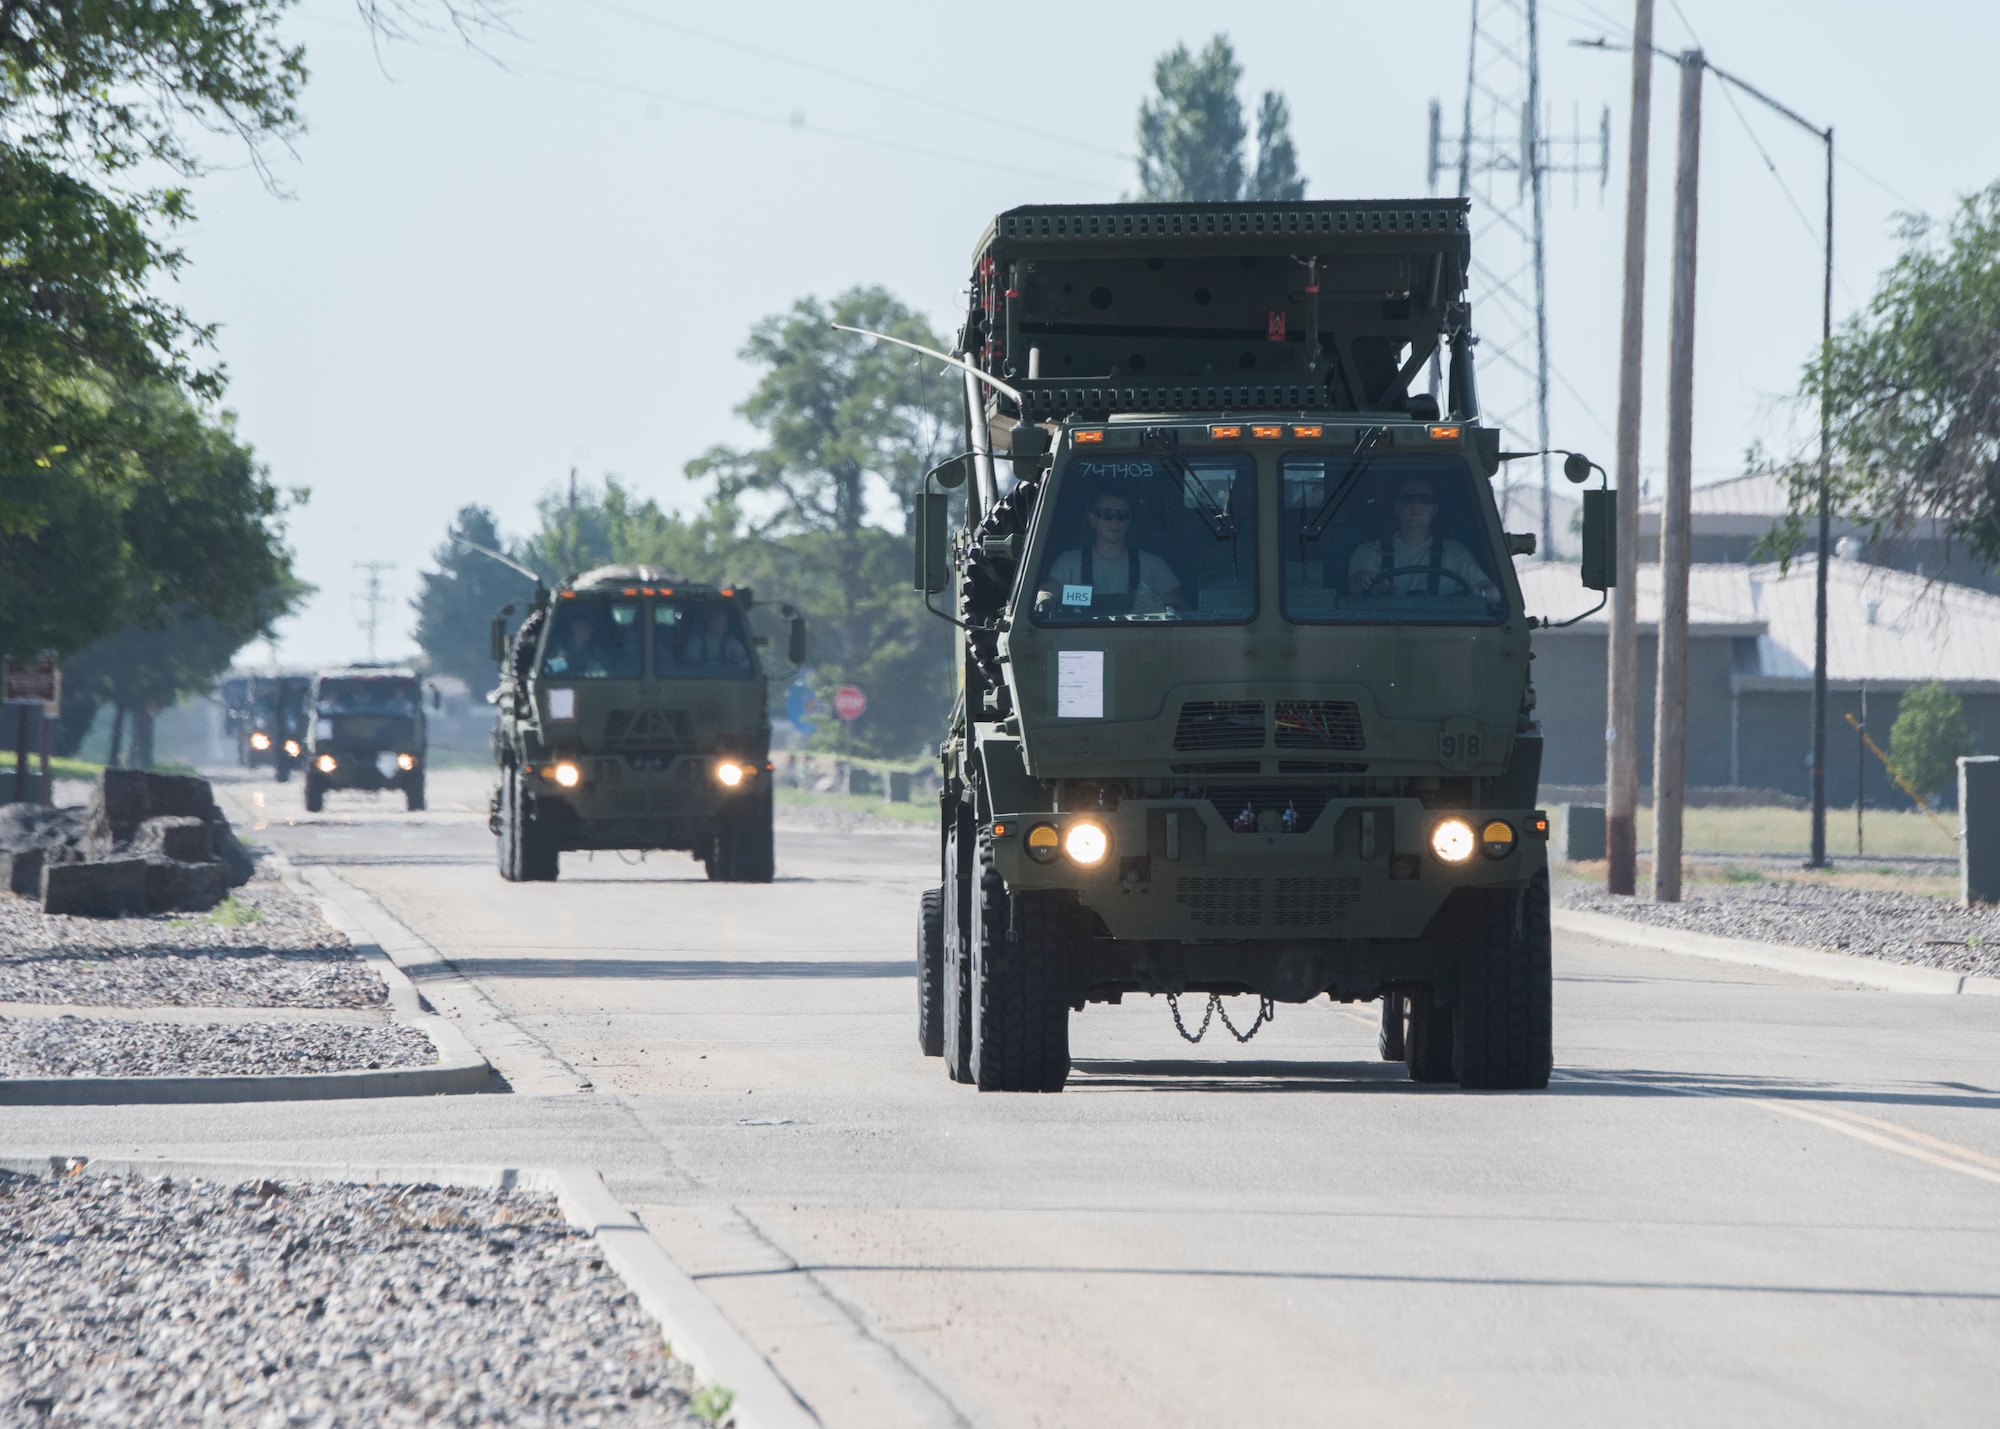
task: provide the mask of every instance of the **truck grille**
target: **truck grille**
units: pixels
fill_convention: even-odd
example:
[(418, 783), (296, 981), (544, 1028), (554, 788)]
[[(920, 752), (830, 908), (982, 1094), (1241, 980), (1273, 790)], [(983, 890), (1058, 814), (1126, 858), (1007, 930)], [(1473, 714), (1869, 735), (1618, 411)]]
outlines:
[(1242, 785), (1238, 786), (1210, 786), (1207, 792), (1209, 800), (1225, 824), (1233, 828), (1247, 809), (1252, 816), (1250, 822), (1254, 826), (1266, 811), (1275, 812), (1281, 820), (1288, 808), (1295, 812), (1295, 826), (1291, 832), (1304, 833), (1310, 830), (1331, 799), (1332, 791), (1326, 787)]
[(1264, 708), (1260, 701), (1191, 701), (1182, 705), (1173, 744), (1175, 751), (1257, 748), (1261, 749), (1265, 743)]
[(1186, 912), (1190, 922), (1203, 927), (1257, 927), (1263, 923), (1264, 879), (1255, 878), (1184, 877), (1178, 880), (1176, 901)]
[(637, 747), (649, 750), (682, 751), (694, 748), (696, 739), (692, 718), (686, 710), (630, 709), (610, 711), (606, 719), (603, 738), (608, 746), (619, 749)]
[(1366, 747), (1359, 706), (1351, 701), (1281, 700), (1276, 705), (1276, 746), (1281, 749), (1300, 749), (1358, 751)]
[(1343, 921), (1347, 908), (1359, 902), (1361, 897), (1361, 882), (1360, 878), (1294, 877), (1273, 880), (1271, 923), (1275, 926), (1311, 926)]

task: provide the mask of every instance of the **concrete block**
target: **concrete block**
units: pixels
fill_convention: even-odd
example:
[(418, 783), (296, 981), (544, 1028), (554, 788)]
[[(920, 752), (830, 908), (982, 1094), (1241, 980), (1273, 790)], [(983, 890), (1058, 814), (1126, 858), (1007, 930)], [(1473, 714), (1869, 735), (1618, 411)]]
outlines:
[(1958, 759), (1958, 799), (1960, 816), (1961, 902), (1967, 906), (2000, 903), (2000, 756), (1977, 756)]
[(213, 908), (227, 896), (230, 886), (227, 868), (219, 862), (186, 863), (160, 859), (150, 859), (145, 862), (145, 912), (181, 911), (198, 912)]
[(1564, 831), (1562, 856), (1564, 861), (1573, 862), (1602, 860), (1607, 856), (1606, 815), (1604, 805), (1572, 803), (1562, 805)]
[(41, 889), (41, 876), (45, 858), (45, 850), (38, 848), (11, 852), (0, 852), (0, 882), (13, 894), (25, 897), (38, 897)]
[(879, 791), (878, 782), (874, 773), (864, 767), (852, 766), (847, 771), (845, 792), (852, 795), (876, 795)]
[(135, 854), (158, 854), (169, 860), (191, 863), (207, 863), (215, 860), (208, 820), (185, 816), (153, 816), (144, 820), (135, 832), (131, 847)]
[(911, 802), (913, 778), (912, 774), (902, 771), (891, 771), (888, 776), (888, 799), (892, 802), (906, 803)]
[(140, 915), (147, 911), (148, 863), (142, 859), (120, 859), (102, 862), (48, 863), (43, 869), (41, 895), (45, 913), (107, 918)]

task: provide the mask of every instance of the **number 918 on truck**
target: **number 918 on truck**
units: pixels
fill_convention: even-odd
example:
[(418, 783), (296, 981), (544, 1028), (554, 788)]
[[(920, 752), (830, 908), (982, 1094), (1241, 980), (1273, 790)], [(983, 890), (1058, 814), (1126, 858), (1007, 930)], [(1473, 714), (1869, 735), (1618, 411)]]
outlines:
[[(1491, 481), (1510, 454), (1478, 412), (1467, 282), (1471, 237), (1465, 200), (1025, 207), (1001, 214), (979, 239), (956, 365), (965, 396), (965, 453), (933, 471), (916, 508), (916, 589), (957, 630), (960, 690), (941, 748), (940, 884), (921, 895), (919, 1039), (955, 1079), (989, 1090), (1060, 1090), (1070, 1070), (1070, 1014), (1132, 994), (1256, 995), (1265, 1003), (1382, 1001), (1381, 1053), (1419, 1080), (1482, 1088), (1541, 1088), (1553, 1061), (1547, 823), (1537, 804), (1541, 742), (1529, 669), (1531, 618), (1511, 564), (1534, 540), (1503, 531)], [(1602, 593), (1613, 568), (1610, 492), (1584, 492), (1582, 585)], [(1571, 481), (1602, 470), (1567, 453)]]

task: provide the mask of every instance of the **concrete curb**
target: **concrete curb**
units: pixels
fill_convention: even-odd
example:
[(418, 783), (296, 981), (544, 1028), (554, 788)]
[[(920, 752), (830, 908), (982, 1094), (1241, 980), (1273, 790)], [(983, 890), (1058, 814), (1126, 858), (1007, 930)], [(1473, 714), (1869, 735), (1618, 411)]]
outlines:
[(660, 1328), (674, 1355), (688, 1364), (701, 1382), (727, 1388), (734, 1396), (729, 1418), (739, 1429), (820, 1429), (820, 1420), (796, 1396), (766, 1360), (721, 1313), (632, 1214), (613, 1197), (593, 1168), (375, 1167), (185, 1161), (164, 1159), (0, 1155), (0, 1170), (33, 1175), (93, 1174), (182, 1177), (231, 1184), (257, 1179), (347, 1182), (361, 1184), (428, 1184), (469, 1189), (521, 1190), (552, 1195), (568, 1223), (595, 1239), (607, 1263)]
[(1886, 962), (1853, 955), (1830, 953), (1654, 926), (1605, 914), (1558, 908), (1551, 915), (1555, 929), (1628, 945), (1888, 991), (1913, 994), (2000, 996), (2000, 979)]

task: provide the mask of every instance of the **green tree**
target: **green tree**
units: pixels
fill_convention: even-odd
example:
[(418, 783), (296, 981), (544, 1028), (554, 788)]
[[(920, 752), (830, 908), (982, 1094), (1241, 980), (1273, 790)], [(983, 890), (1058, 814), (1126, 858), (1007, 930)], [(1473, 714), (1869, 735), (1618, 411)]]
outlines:
[(1155, 95), (1142, 103), (1138, 123), (1139, 198), (1146, 201), (1169, 202), (1303, 199), (1307, 181), (1298, 171), (1287, 103), (1276, 90), (1263, 93), (1257, 120), (1258, 153), (1253, 167), (1246, 160), (1247, 129), (1238, 90), (1243, 71), (1226, 36), (1217, 34), (1196, 58), (1180, 43), (1159, 58), (1154, 71)]
[(1956, 790), (1956, 759), (1974, 753), (1972, 738), (1965, 722), (1963, 700), (1937, 681), (1906, 691), (1900, 702), (1898, 716), (1890, 732), (1890, 755), (1906, 779), (1920, 792), (1933, 798), (1948, 797)]
[(505, 551), (495, 518), (489, 509), (475, 504), (460, 508), (444, 542), (432, 553), (436, 569), (420, 573), (420, 594), (410, 603), (416, 615), (415, 639), (431, 672), (458, 676), (475, 694), (489, 688), (496, 678), (490, 647), (490, 622), (504, 605), (514, 604), (521, 615), (534, 587), (525, 577), (461, 543), (459, 536), (488, 550)]
[[(1881, 532), (1907, 534), (1934, 521), (1989, 565), (2000, 566), (2000, 182), (1966, 199), (1943, 231), (1923, 218), (1906, 220), (1904, 253), (1884, 272), (1866, 309), (1838, 327), (1829, 351), (1807, 367), (1801, 391), (1816, 412), (1822, 394), (1830, 400), (1835, 461), (1831, 494), (1834, 507)], [(1818, 461), (1810, 458), (1786, 465), (1793, 514), (1774, 545), (1797, 550), (1818, 502)]]

